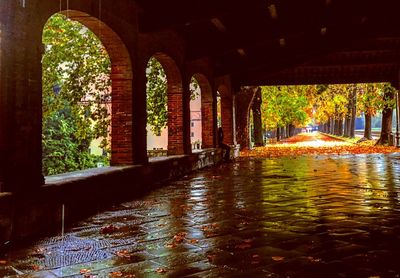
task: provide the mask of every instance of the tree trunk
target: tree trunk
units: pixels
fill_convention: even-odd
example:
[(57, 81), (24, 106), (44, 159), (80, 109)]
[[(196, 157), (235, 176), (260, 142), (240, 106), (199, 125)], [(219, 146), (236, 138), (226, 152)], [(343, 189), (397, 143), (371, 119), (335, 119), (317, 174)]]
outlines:
[(286, 138), (285, 127), (281, 127), (281, 131), (280, 132), (282, 140), (283, 139), (285, 139)]
[(390, 144), (390, 140), (389, 138), (391, 134), (392, 130), (392, 114), (393, 110), (391, 108), (387, 108), (387, 107), (383, 110), (382, 115), (382, 126), (381, 135), (377, 143), (377, 145), (388, 145)]
[(341, 118), (339, 119), (338, 134), (339, 136), (343, 136), (343, 118)]
[(356, 111), (356, 103), (357, 93), (355, 85), (351, 94), (351, 114), (350, 131), (350, 138), (354, 138), (355, 136), (355, 129)]
[[(382, 113), (382, 124), (381, 135), (377, 143), (375, 144), (380, 145), (389, 145), (390, 143), (389, 137), (392, 131), (392, 115), (393, 109), (390, 107), (386, 105), (383, 110)], [(387, 100), (393, 99), (394, 95), (392, 91), (391, 90), (387, 90), (384, 94), (384, 99)]]
[(365, 122), (364, 137), (365, 139), (372, 140), (372, 116), (370, 114), (366, 113), (365, 114)]
[(290, 124), (289, 127), (289, 136), (291, 137), (295, 135), (296, 131), (296, 130), (294, 125)]
[(349, 113), (348, 115), (346, 115), (345, 121), (345, 125), (344, 136), (346, 137), (350, 137), (351, 122), (351, 118)]
[(264, 145), (263, 138), (262, 122), (261, 113), (261, 104), (262, 102), (261, 89), (258, 89), (255, 94), (253, 101), (252, 107), (253, 115), (254, 138), (256, 148)]
[(335, 122), (334, 135), (337, 135), (338, 137), (339, 133), (339, 126), (340, 124), (339, 119), (335, 119)]
[(279, 142), (281, 138), (280, 137), (280, 128), (278, 127), (276, 131), (276, 134), (277, 142)]

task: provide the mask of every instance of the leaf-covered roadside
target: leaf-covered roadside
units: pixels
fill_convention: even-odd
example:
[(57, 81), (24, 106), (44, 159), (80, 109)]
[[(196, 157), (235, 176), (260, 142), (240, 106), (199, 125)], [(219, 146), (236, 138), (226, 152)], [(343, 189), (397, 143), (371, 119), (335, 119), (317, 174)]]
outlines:
[(274, 144), (270, 144), (264, 147), (257, 147), (251, 150), (245, 150), (241, 152), (241, 157), (265, 157), (269, 158), (276, 157), (293, 157), (307, 155), (329, 155), (352, 154), (367, 154), (380, 153), (385, 154), (397, 152), (400, 152), (400, 149), (392, 146), (385, 146), (375, 145), (375, 140), (366, 141), (361, 143), (355, 144), (345, 142), (320, 134), (316, 135), (315, 141), (312, 141), (312, 137), (307, 134), (300, 134), (280, 143)]

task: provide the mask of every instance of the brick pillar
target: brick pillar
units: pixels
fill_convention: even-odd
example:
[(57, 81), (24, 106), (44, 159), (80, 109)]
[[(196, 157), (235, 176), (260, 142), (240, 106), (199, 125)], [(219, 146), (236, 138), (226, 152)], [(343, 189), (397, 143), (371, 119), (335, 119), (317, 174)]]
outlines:
[(211, 148), (215, 147), (215, 143), (214, 139), (215, 133), (214, 125), (217, 125), (214, 117), (213, 100), (213, 92), (209, 82), (208, 81), (205, 76), (197, 74), (195, 77), (198, 82), (200, 86), (201, 92), (201, 109), (202, 131), (202, 148)]
[(202, 97), (202, 102), (201, 106), (202, 116), (202, 144), (203, 148), (210, 148), (214, 147), (214, 126), (215, 124), (213, 112), (213, 103), (212, 98), (203, 98), (203, 94)]
[(250, 146), (249, 130), (250, 120), (250, 110), (253, 99), (257, 90), (257, 87), (243, 87), (236, 95), (236, 124), (237, 122), (236, 130), (237, 142), (240, 146), (241, 149), (248, 149)]
[(170, 82), (170, 79), (168, 79), (169, 84), (168, 85), (168, 155), (177, 155), (185, 153), (184, 144), (183, 119), (184, 120), (184, 107), (182, 87), (181, 84), (172, 84), (175, 82)]
[(147, 95), (146, 94), (146, 84), (147, 82), (145, 73), (146, 67), (143, 68), (139, 69), (138, 68), (137, 73), (134, 77), (134, 96), (132, 101), (133, 111), (133, 137), (132, 141), (133, 145), (133, 155), (135, 164), (145, 164), (148, 162), (147, 151), (147, 135), (146, 126), (147, 122), (146, 117), (147, 113), (146, 108)]
[(1, 47), (0, 68), (1, 81), (0, 90), (0, 108), (1, 112), (0, 127), (0, 159), (1, 175), (3, 191), (29, 191), (42, 185), (44, 181), (42, 174), (41, 149), (41, 77), (42, 33), (40, 21), (32, 20), (32, 15), (38, 13), (34, 3), (27, 1), (24, 8), (19, 1), (5, 1), (0, 8)]
[(227, 96), (221, 95), (221, 114), (222, 126), (224, 134), (224, 143), (232, 145), (233, 143), (234, 145), (233, 126), (233, 103), (232, 98), (231, 96)]

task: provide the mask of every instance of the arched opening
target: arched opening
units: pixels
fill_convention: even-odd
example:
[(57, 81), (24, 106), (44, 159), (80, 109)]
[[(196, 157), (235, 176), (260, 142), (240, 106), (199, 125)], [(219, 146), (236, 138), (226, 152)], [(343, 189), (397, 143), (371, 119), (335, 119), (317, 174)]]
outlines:
[(222, 127), (222, 104), (221, 95), (218, 90), (216, 99), (217, 101), (217, 128)]
[(43, 174), (49, 175), (108, 165), (120, 165), (129, 164), (133, 161), (131, 144), (132, 140), (132, 73), (130, 56), (125, 46), (117, 34), (101, 21), (82, 12), (69, 10), (55, 14), (47, 22), (43, 30), (43, 42), (45, 49), (42, 61), (43, 78), (42, 83), (43, 92), (42, 97), (43, 110), (42, 125)]
[(191, 137), (191, 141), (193, 149), (197, 149), (197, 140), (201, 141), (200, 142), (200, 146), (202, 149), (214, 147), (214, 124), (213, 95), (211, 86), (206, 76), (199, 73), (193, 74), (191, 85), (191, 92), (196, 88), (200, 91), (192, 93), (190, 112), (191, 110), (191, 119), (200, 119), (201, 120), (193, 121), (191, 120), (191, 126), (193, 122), (195, 126), (191, 127), (191, 132), (194, 132), (195, 138)]
[(150, 59), (147, 65), (146, 71), (147, 83), (147, 146), (148, 156), (159, 156), (184, 154), (183, 131), (183, 91), (181, 75), (179, 70), (175, 62), (170, 57), (163, 53), (156, 53)]
[(197, 150), (202, 148), (202, 110), (201, 112), (202, 104), (202, 91), (198, 81), (195, 77), (192, 77), (190, 84), (190, 135), (192, 150)]
[(146, 85), (147, 107), (147, 153), (149, 157), (166, 156), (168, 148), (168, 106), (167, 83), (167, 78), (164, 69), (159, 61), (155, 57), (151, 57), (147, 65), (146, 70), (147, 83)]

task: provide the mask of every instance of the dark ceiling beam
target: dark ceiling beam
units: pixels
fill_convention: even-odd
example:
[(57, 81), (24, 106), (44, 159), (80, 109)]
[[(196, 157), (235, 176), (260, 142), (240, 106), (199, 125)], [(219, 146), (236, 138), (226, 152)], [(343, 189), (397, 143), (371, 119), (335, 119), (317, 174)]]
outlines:
[(334, 83), (382, 82), (392, 82), (398, 74), (400, 67), (400, 63), (381, 63), (383, 64), (345, 65), (327, 66), (315, 67), (311, 66), (303, 67), (299, 67), (292, 69), (283, 71), (276, 74), (272, 74), (259, 72), (255, 76), (253, 72), (249, 75), (243, 74), (238, 82), (243, 86), (258, 85), (280, 85), (311, 84)]

